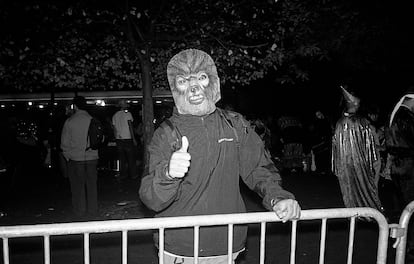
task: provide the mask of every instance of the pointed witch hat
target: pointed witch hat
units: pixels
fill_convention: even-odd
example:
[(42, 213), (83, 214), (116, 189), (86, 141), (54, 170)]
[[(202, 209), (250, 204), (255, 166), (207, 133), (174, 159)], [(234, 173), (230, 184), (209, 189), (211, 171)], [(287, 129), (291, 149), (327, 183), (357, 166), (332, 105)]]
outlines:
[(342, 91), (344, 98), (346, 102), (346, 106), (347, 110), (357, 107), (359, 105), (360, 99), (357, 97), (353, 95), (348, 91), (347, 91), (345, 87), (341, 85), (340, 87)]

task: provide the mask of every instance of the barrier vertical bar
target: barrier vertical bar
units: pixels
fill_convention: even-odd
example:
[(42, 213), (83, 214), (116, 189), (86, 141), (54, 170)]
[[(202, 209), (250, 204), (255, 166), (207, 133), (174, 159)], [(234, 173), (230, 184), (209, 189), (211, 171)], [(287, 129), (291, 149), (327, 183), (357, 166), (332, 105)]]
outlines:
[(89, 248), (90, 250), (89, 243), (89, 233), (84, 233), (84, 262), (85, 264), (89, 264), (90, 262), (90, 252)]
[(326, 239), (326, 231), (327, 219), (325, 218), (322, 219), (321, 232), (320, 250), (319, 259), (319, 264), (323, 264), (324, 262), (325, 253)]
[(266, 227), (266, 222), (261, 222), (261, 228), (260, 245), (260, 264), (264, 264), (265, 256), (265, 245)]
[(123, 264), (127, 264), (127, 251), (128, 253), (127, 249), (128, 241), (127, 232), (128, 231), (124, 230), (122, 232), (122, 262)]
[(228, 224), (228, 264), (232, 264), (233, 258), (233, 250), (232, 252), (233, 246), (233, 224)]
[(162, 264), (164, 263), (164, 228), (159, 228), (159, 263)]
[(198, 264), (199, 256), (199, 226), (194, 226), (194, 256), (195, 264)]
[(349, 236), (348, 249), (347, 264), (351, 264), (352, 263), (353, 249), (354, 241), (355, 223), (355, 216), (352, 216), (350, 220), (350, 227)]
[(399, 227), (402, 228), (403, 232), (403, 236), (398, 238), (399, 240), (396, 250), (396, 254), (395, 261), (396, 264), (404, 264), (405, 262), (406, 249), (408, 236), (408, 232), (409, 224), (411, 217), (414, 212), (414, 201), (411, 201), (404, 209), (401, 216), (400, 215), (399, 223)]
[(379, 233), (378, 240), (377, 259), (377, 263), (380, 264), (385, 264), (387, 260), (387, 255), (388, 243), (389, 233), (388, 224), (384, 216), (383, 222), (379, 224), (380, 231)]
[(9, 264), (9, 251), (8, 238), (3, 238), (3, 263), (5, 264)]
[(295, 264), (295, 260), (296, 244), (297, 226), (297, 220), (292, 220), (292, 224), (291, 239), (291, 249), (290, 260), (290, 264)]
[(407, 241), (407, 232), (405, 229), (403, 237), (397, 238), (398, 239), (399, 239), (398, 245), (396, 249), (396, 257), (395, 264), (404, 264), (405, 262), (406, 247)]
[(45, 264), (50, 264), (50, 237), (49, 235), (45, 235), (44, 238), (44, 252)]

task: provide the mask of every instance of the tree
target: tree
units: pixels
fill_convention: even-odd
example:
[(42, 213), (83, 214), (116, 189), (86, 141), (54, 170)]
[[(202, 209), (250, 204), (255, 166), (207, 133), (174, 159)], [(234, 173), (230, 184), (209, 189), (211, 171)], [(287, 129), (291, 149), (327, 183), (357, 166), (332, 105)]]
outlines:
[(21, 14), (21, 5), (10, 9), (5, 19), (9, 18), (6, 24), (15, 24), (14, 28), (7, 33), (1, 44), (1, 64), (7, 67), (8, 71), (2, 70), (2, 82), (5, 89), (30, 92), (41, 91), (52, 89), (67, 91), (132, 89), (140, 85), (137, 63), (128, 56), (128, 46), (116, 20), (118, 16), (106, 11), (92, 12), (85, 8), (78, 9), (74, 7), (59, 6), (44, 4), (42, 5), (27, 5)]
[(1, 52), (0, 74), (3, 86), (21, 90), (34, 91), (47, 89), (66, 90), (100, 90), (134, 88), (142, 89), (144, 98), (144, 124), (145, 146), (149, 141), (153, 132), (153, 123), (152, 92), (157, 89), (168, 89), (166, 77), (166, 63), (178, 51), (187, 48), (200, 48), (211, 54), (217, 65), (223, 89), (232, 89), (246, 85), (271, 73), (279, 83), (290, 83), (309, 79), (308, 70), (312, 61), (327, 57), (327, 52), (320, 47), (312, 28), (317, 21), (317, 14), (313, 6), (317, 1), (304, 2), (297, 0), (289, 0), (278, 2), (266, 0), (219, 1), (201, 0), (197, 1), (191, 0), (172, 1), (160, 0), (148, 1), (144, 3), (125, 0), (120, 7), (113, 3), (80, 2), (74, 5), (65, 3), (59, 5), (44, 3), (35, 5), (27, 4), (22, 15), (21, 5), (9, 4), (4, 21), (13, 20), (17, 25), (15, 17), (20, 17), (26, 24), (11, 31), (2, 31), (7, 36), (0, 41)]
[[(151, 90), (156, 89), (164, 89), (168, 86), (165, 73), (168, 60), (177, 52), (186, 48), (198, 48), (210, 53), (215, 60), (219, 71), (222, 87), (229, 89), (248, 84), (255, 80), (263, 78), (270, 71), (274, 72), (281, 83), (308, 79), (307, 72), (300, 61), (308, 59), (321, 58), (324, 54), (311, 37), (311, 31), (307, 23), (313, 23), (314, 15), (306, 10), (307, 6), (298, 1), (285, 1), (280, 4), (269, 1), (212, 1), (206, 0), (196, 1), (192, 0), (176, 1), (155, 0), (149, 2), (145, 5), (134, 6), (133, 1), (127, 1), (128, 17), (128, 36), (141, 62), (141, 70), (145, 110), (151, 112)], [(144, 118), (146, 135), (152, 136), (151, 119)]]

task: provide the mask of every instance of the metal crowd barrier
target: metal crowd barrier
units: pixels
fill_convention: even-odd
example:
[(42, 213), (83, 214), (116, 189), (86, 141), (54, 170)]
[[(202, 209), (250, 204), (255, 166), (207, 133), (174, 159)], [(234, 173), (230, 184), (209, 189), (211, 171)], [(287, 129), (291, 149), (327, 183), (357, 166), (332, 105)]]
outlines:
[(396, 255), (395, 264), (405, 264), (406, 248), (408, 236), (408, 229), (410, 220), (412, 215), (414, 211), (414, 201), (413, 201), (407, 205), (403, 211), (402, 215), (401, 215), (399, 220), (399, 224), (391, 224), (390, 226), (391, 232), (390, 236), (397, 239), (396, 240), (393, 246), (396, 250)]
[[(232, 263), (233, 226), (239, 224), (260, 223), (260, 264), (265, 264), (265, 251), (266, 223), (280, 221), (274, 212), (256, 212), (242, 214), (227, 214), (203, 216), (192, 216), (117, 220), (86, 222), (9, 226), (0, 227), (0, 234), (3, 244), (3, 264), (9, 264), (9, 240), (14, 238), (29, 237), (43, 237), (44, 263), (49, 264), (51, 260), (50, 255), (50, 236), (83, 234), (84, 264), (90, 264), (90, 234), (97, 233), (122, 232), (122, 263), (127, 264), (128, 231), (141, 230), (159, 230), (159, 256), (164, 255), (164, 231), (169, 228), (194, 227), (194, 249), (195, 263), (198, 264), (199, 234), (200, 226), (228, 225), (228, 263)], [(300, 219), (292, 222), (291, 228), (290, 263), (295, 264), (296, 237), (297, 233), (297, 221), (316, 220), (321, 220), (321, 227), (319, 259), (320, 264), (324, 263), (327, 228), (327, 220), (344, 218), (350, 221), (348, 242), (347, 263), (352, 263), (355, 227), (355, 222), (358, 217), (368, 217), (374, 219), (378, 225), (377, 264), (386, 264), (389, 229), (386, 219), (379, 211), (369, 208), (335, 208), (333, 209), (303, 210)], [(163, 258), (159, 257), (159, 262), (163, 264)]]

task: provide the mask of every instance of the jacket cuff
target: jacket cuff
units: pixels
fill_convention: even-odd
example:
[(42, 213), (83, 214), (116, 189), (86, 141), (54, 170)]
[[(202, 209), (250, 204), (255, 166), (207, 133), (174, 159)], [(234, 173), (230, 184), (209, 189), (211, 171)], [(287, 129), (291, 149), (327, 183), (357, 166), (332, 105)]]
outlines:
[(284, 195), (273, 197), (265, 197), (262, 202), (263, 206), (268, 210), (272, 211), (274, 206), (275, 205), (280, 201), (286, 199), (291, 199), (295, 200), (295, 199), (294, 195), (286, 191), (282, 194)]
[(163, 174), (165, 177), (166, 178), (171, 181), (178, 181), (182, 179), (180, 178), (174, 178), (170, 176), (168, 170), (169, 172), (169, 163), (168, 163), (164, 166), (163, 170)]

